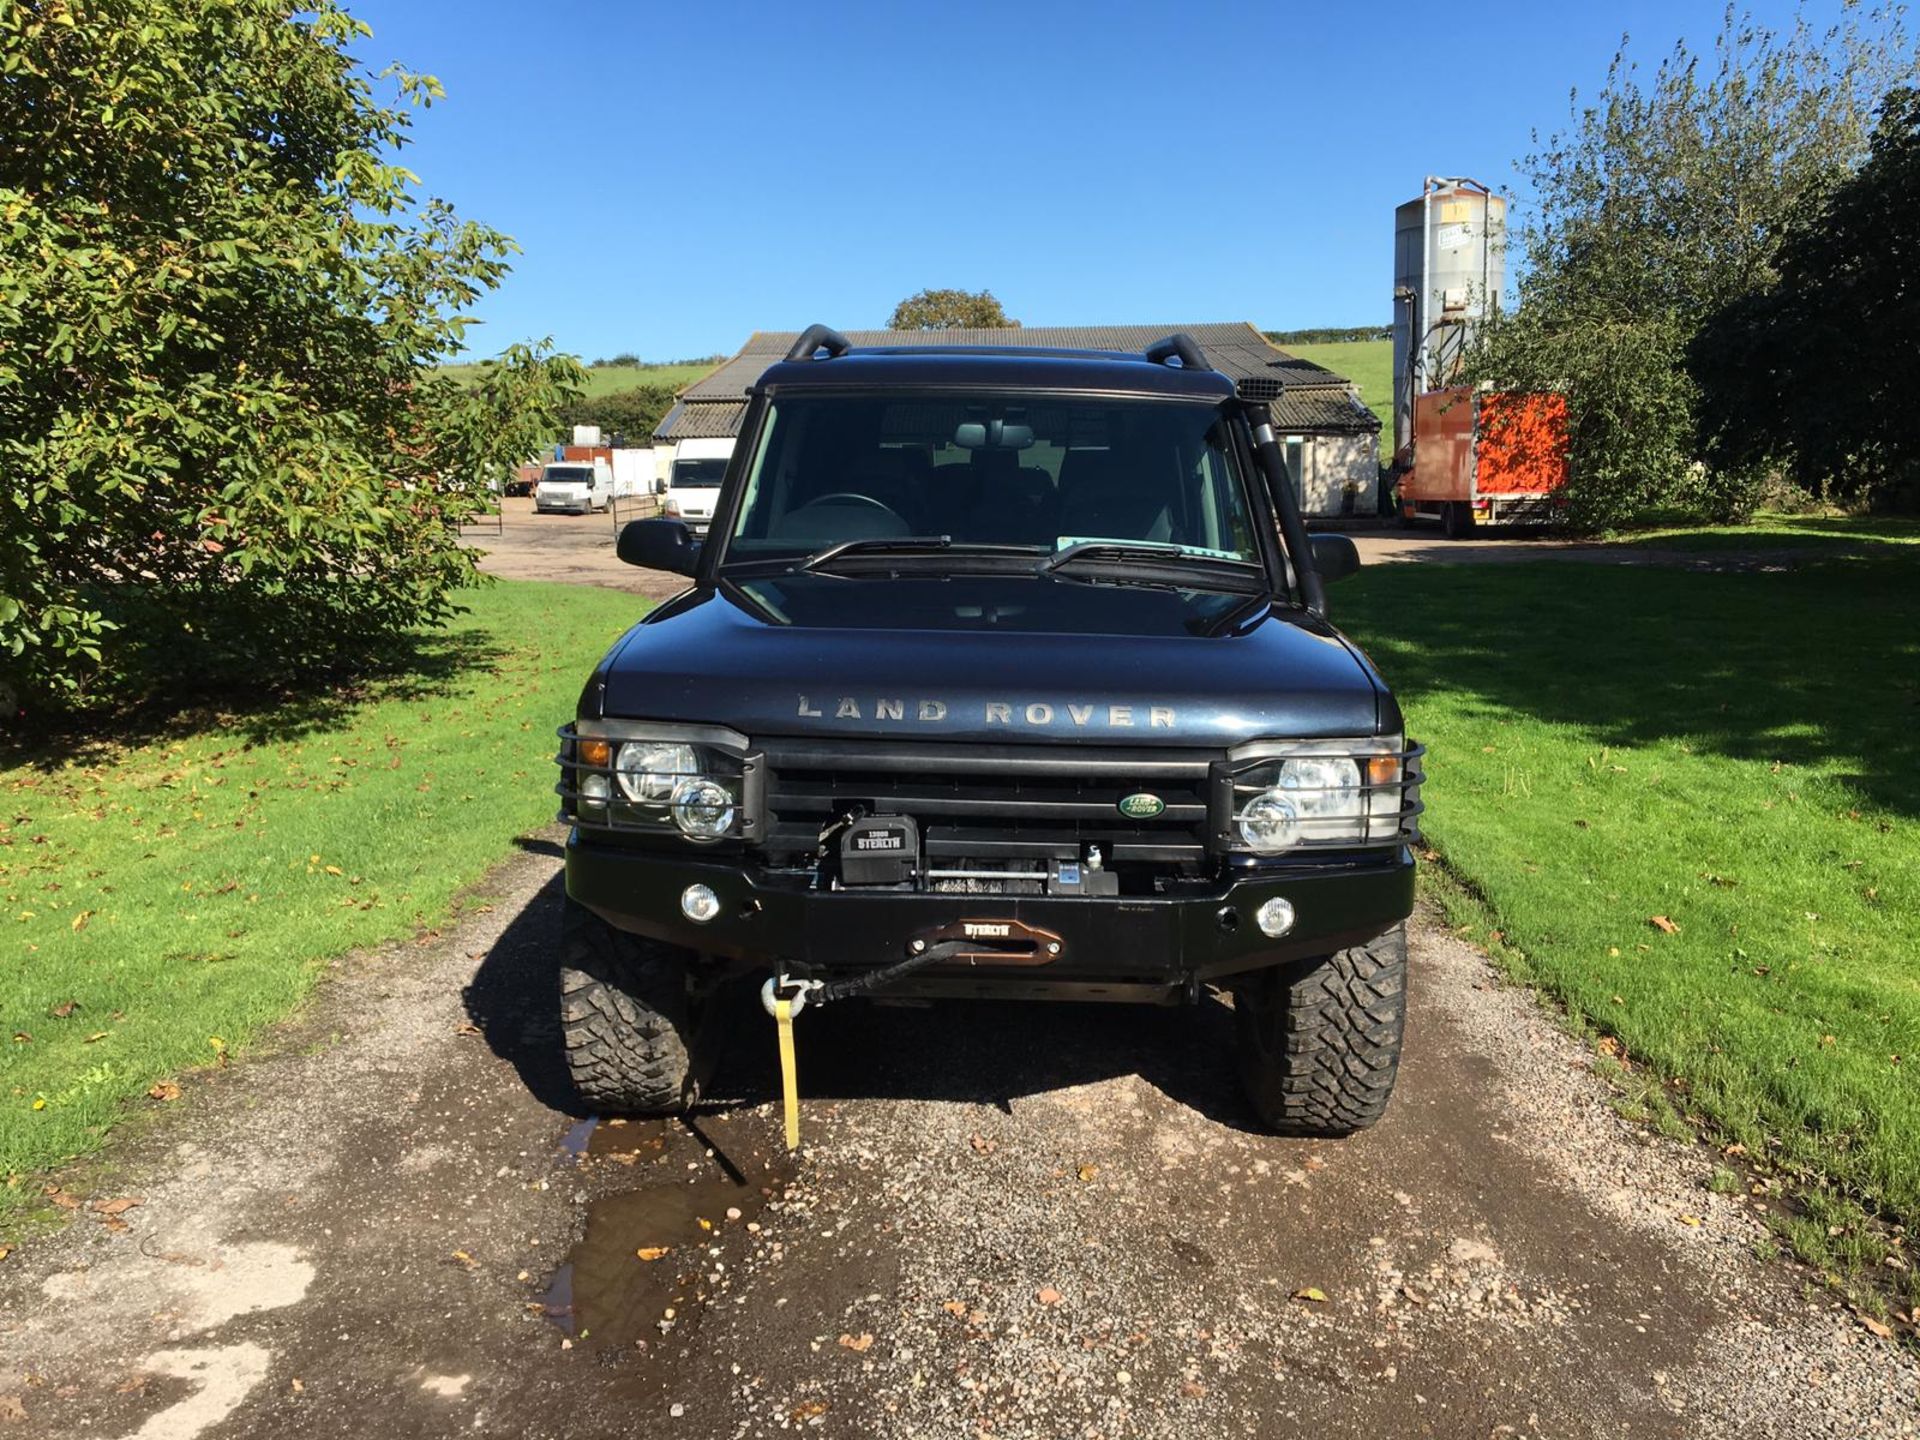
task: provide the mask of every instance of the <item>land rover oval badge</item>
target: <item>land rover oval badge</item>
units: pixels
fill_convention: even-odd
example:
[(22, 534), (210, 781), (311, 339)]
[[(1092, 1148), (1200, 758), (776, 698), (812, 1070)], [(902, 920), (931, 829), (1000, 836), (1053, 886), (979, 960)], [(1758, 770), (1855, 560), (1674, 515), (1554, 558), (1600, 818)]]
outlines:
[(1124, 797), (1117, 802), (1117, 808), (1122, 815), (1135, 820), (1153, 819), (1164, 813), (1167, 804), (1159, 797), (1151, 793), (1139, 792)]

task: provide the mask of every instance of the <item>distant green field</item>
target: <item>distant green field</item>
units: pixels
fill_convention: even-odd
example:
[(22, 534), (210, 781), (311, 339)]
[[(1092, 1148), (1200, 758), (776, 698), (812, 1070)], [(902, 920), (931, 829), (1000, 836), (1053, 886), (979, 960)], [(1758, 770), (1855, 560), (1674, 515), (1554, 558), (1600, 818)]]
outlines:
[[(704, 364), (685, 365), (588, 367), (585, 397), (592, 398), (645, 386), (660, 386), (678, 390), (707, 375), (715, 367)], [(445, 366), (446, 371), (458, 378), (470, 376), (478, 369), (477, 365), (464, 364)]]
[(1385, 340), (1372, 341), (1302, 344), (1283, 347), (1290, 353), (1332, 370), (1355, 383), (1364, 401), (1382, 421), (1381, 452), (1383, 458), (1389, 458), (1392, 445), (1392, 342)]

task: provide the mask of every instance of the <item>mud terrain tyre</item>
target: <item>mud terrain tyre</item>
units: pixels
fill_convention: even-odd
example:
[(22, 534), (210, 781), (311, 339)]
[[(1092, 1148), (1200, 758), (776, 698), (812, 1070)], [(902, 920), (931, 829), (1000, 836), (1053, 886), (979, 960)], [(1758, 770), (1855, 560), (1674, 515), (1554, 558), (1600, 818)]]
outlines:
[(697, 1097), (704, 1005), (698, 1004), (689, 984), (691, 952), (619, 931), (586, 908), (568, 898), (563, 912), (560, 999), (563, 1044), (568, 1072), (582, 1101), (599, 1114), (671, 1114), (690, 1109)]
[(1373, 1125), (1384, 1114), (1394, 1086), (1403, 1041), (1407, 962), (1405, 923), (1365, 945), (1344, 950), (1322, 960), (1289, 963), (1252, 976), (1234, 992), (1238, 1064), (1245, 1092), (1265, 1124), (1278, 1134), (1324, 1138), (1344, 1136)]

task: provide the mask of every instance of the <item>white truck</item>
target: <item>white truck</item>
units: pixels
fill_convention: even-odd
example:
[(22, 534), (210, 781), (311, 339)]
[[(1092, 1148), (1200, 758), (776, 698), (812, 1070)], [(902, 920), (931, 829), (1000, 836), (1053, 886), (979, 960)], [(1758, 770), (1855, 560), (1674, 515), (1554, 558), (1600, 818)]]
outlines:
[(552, 461), (545, 465), (534, 491), (536, 513), (564, 513), (585, 514), (606, 509), (613, 497), (613, 470), (608, 458), (596, 456), (590, 459)]
[(662, 506), (663, 517), (681, 519), (696, 535), (704, 535), (711, 524), (719, 489), (735, 445), (733, 438), (683, 440), (675, 447), (669, 475), (668, 491)]

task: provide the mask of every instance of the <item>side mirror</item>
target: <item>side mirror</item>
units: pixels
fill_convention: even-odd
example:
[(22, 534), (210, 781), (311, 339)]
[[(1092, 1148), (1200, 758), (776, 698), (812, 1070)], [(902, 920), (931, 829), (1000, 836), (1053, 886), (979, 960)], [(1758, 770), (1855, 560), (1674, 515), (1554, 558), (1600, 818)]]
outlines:
[(684, 522), (674, 519), (655, 518), (630, 521), (619, 530), (616, 549), (619, 560), (631, 565), (685, 575), (693, 575), (701, 547)]
[(1324, 582), (1330, 583), (1350, 576), (1360, 569), (1361, 563), (1357, 548), (1349, 537), (1336, 534), (1317, 534), (1309, 537), (1314, 567)]

